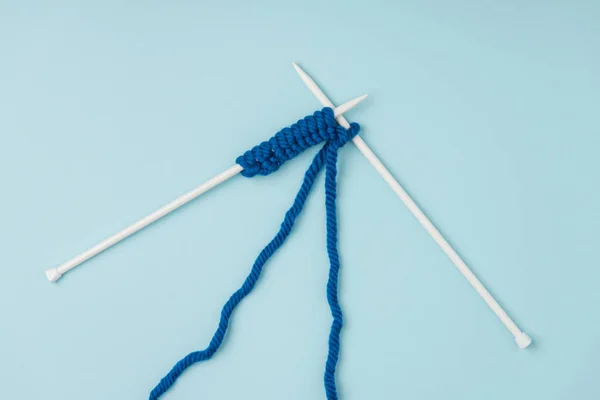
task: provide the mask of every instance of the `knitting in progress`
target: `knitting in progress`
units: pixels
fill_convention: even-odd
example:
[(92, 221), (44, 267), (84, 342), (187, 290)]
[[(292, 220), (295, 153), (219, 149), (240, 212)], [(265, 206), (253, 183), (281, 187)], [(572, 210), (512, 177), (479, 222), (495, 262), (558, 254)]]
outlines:
[(237, 158), (235, 164), (189, 191), (60, 265), (46, 269), (45, 274), (49, 282), (56, 282), (66, 273), (176, 210), (217, 186), (239, 174), (249, 178), (258, 175), (268, 175), (276, 171), (287, 161), (313, 146), (323, 144), (305, 174), (303, 182), (291, 207), (287, 212), (278, 232), (260, 253), (244, 283), (229, 299), (223, 307), (217, 330), (205, 350), (192, 352), (178, 362), (150, 393), (150, 400), (158, 399), (171, 387), (182, 373), (193, 364), (212, 358), (222, 344), (234, 310), (239, 304), (254, 288), (268, 259), (281, 247), (291, 232), (296, 219), (302, 211), (307, 198), (321, 169), (325, 166), (326, 246), (330, 264), (329, 278), (327, 285), (327, 298), (333, 318), (329, 339), (329, 348), (324, 377), (327, 400), (337, 399), (335, 372), (338, 359), (340, 334), (343, 322), (338, 297), (338, 277), (340, 265), (337, 247), (336, 185), (338, 150), (350, 140), (420, 224), (511, 334), (519, 348), (525, 349), (532, 343), (531, 338), (520, 329), (491, 294), (378, 157), (358, 134), (360, 128), (358, 124), (348, 122), (342, 115), (364, 100), (368, 95), (360, 96), (336, 107), (311, 77), (294, 62), (294, 68), (306, 86), (324, 108), (283, 129), (270, 139), (254, 147)]
[(320, 143), (325, 143), (313, 160), (305, 174), (304, 179), (292, 205), (287, 212), (278, 232), (259, 254), (249, 274), (240, 288), (231, 296), (222, 309), (218, 327), (207, 348), (203, 350), (192, 352), (178, 362), (150, 393), (149, 400), (156, 400), (170, 388), (184, 371), (193, 364), (212, 358), (222, 344), (234, 310), (245, 297), (253, 290), (267, 261), (282, 245), (291, 232), (296, 219), (302, 211), (307, 198), (321, 169), (325, 166), (325, 195), (327, 242), (326, 246), (330, 264), (329, 277), (327, 285), (327, 298), (333, 318), (328, 344), (329, 348), (325, 369), (324, 380), (326, 395), (328, 400), (338, 399), (335, 378), (335, 372), (338, 359), (340, 334), (343, 323), (342, 312), (338, 299), (338, 277), (340, 266), (337, 244), (338, 235), (337, 228), (336, 201), (337, 192), (336, 183), (338, 150), (354, 137), (360, 130), (359, 124), (353, 123), (346, 129), (337, 123), (332, 109), (327, 107), (302, 119), (290, 127), (283, 129), (270, 139), (253, 148), (237, 158), (236, 163), (243, 167), (242, 175), (249, 177), (260, 175), (268, 175), (276, 171), (287, 161), (295, 157), (305, 150)]

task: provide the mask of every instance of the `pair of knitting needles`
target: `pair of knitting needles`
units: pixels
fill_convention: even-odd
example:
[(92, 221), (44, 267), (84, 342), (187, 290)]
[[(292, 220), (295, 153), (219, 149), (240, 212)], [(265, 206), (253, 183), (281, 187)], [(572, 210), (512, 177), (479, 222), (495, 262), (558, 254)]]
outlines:
[[(525, 348), (531, 344), (531, 339), (526, 333), (522, 332), (508, 315), (431, 222), (369, 147), (360, 136), (356, 135), (352, 140), (359, 150), (362, 153), (433, 239), (450, 259), (457, 268), (510, 332), (521, 349)], [(57, 267), (46, 270), (46, 275), (49, 281), (55, 282), (65, 273), (91, 258), (121, 241), (220, 184), (240, 173), (244, 168), (236, 164), (187, 193), (82, 253), (72, 259)], [(292, 64), (307, 87), (322, 105), (334, 109), (336, 121), (347, 130), (351, 126), (342, 114), (352, 108), (365, 99), (366, 95), (352, 100), (336, 108), (311, 77), (295, 63)]]

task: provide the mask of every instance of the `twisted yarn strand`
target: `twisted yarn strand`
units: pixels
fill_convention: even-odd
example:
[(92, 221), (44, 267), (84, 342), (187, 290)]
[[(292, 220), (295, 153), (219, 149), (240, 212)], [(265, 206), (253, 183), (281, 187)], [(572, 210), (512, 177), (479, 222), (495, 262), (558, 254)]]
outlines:
[(201, 351), (192, 352), (178, 362), (150, 393), (149, 400), (156, 400), (167, 391), (187, 368), (198, 362), (211, 359), (220, 347), (227, 331), (233, 312), (243, 299), (253, 290), (261, 275), (264, 265), (285, 241), (293, 229), (296, 219), (301, 213), (320, 170), (326, 165), (325, 191), (326, 195), (327, 250), (330, 262), (330, 271), (327, 286), (327, 297), (333, 318), (329, 340), (329, 349), (324, 377), (327, 400), (337, 400), (335, 374), (339, 353), (339, 343), (342, 324), (342, 312), (338, 299), (338, 278), (340, 266), (337, 244), (336, 187), (337, 163), (338, 150), (359, 132), (360, 127), (353, 123), (348, 131), (338, 125), (330, 108), (324, 109), (304, 118), (288, 128), (284, 128), (268, 141), (264, 142), (245, 153), (235, 161), (244, 168), (243, 175), (249, 177), (260, 175), (267, 175), (275, 171), (287, 161), (313, 145), (326, 141), (327, 142), (315, 156), (306, 172), (301, 186), (292, 205), (288, 210), (278, 232), (259, 254), (249, 274), (239, 289), (231, 296), (222, 309), (219, 324), (207, 348)]
[(327, 250), (330, 263), (329, 279), (327, 285), (327, 298), (333, 319), (330, 331), (329, 340), (329, 351), (325, 368), (324, 379), (326, 394), (328, 400), (338, 400), (335, 376), (336, 368), (339, 355), (340, 335), (343, 324), (343, 317), (341, 308), (338, 299), (338, 279), (340, 267), (339, 256), (337, 246), (337, 225), (336, 202), (337, 193), (336, 186), (337, 165), (338, 148), (334, 145), (328, 146), (326, 157), (325, 195), (326, 213), (327, 237)]
[(214, 355), (221, 345), (227, 330), (233, 311), (238, 305), (252, 290), (256, 284), (267, 261), (284, 242), (293, 228), (296, 219), (301, 212), (319, 171), (323, 164), (325, 152), (323, 148), (315, 157), (305, 176), (292, 207), (287, 211), (278, 233), (260, 253), (242, 286), (231, 296), (222, 309), (218, 327), (208, 347), (201, 351), (192, 352), (178, 362), (151, 392), (149, 399), (156, 400), (172, 386), (180, 375), (189, 367), (198, 362), (210, 359)]

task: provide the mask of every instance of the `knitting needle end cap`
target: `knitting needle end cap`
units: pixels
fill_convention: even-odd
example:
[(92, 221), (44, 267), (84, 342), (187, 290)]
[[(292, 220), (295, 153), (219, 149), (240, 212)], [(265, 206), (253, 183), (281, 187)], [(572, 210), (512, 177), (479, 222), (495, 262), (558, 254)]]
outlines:
[(49, 268), (51, 269), (47, 269), (45, 272), (47, 279), (51, 282), (55, 282), (62, 277), (62, 274), (59, 273), (57, 268)]
[(521, 334), (515, 337), (515, 340), (518, 345), (520, 349), (524, 349), (528, 347), (532, 342), (532, 340), (526, 333), (522, 332), (521, 333)]

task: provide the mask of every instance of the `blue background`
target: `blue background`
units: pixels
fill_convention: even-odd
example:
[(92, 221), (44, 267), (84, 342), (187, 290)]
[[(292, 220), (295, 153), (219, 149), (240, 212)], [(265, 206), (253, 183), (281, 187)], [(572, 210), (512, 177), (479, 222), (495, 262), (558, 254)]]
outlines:
[[(72, 272), (55, 285), (46, 282), (43, 271), (66, 260), (233, 164), (235, 156), (320, 106), (299, 80), (290, 63), (297, 60), (338, 104), (367, 92), (371, 97), (347, 117), (362, 124), (365, 139), (535, 343), (524, 352), (353, 145), (343, 148), (340, 163), (339, 209), (342, 259), (341, 299), (346, 317), (338, 379), (342, 399), (571, 399), (600, 399), (600, 305), (598, 248), (599, 210), (600, 4), (594, 1), (304, 2), (58, 2), (52, 5), (1, 1), (0, 8), (0, 381), (5, 399), (143, 399), (179, 357), (206, 346), (216, 326), (222, 304), (241, 283), (259, 250), (275, 233), (315, 149), (293, 161), (272, 177), (251, 179), (236, 178)], [(325, 251), (323, 191), (320, 183), (289, 242), (270, 262), (256, 291), (238, 310), (222, 351), (211, 361), (188, 371), (164, 399), (325, 399), (322, 379), (330, 317), (324, 293), (328, 267)]]

